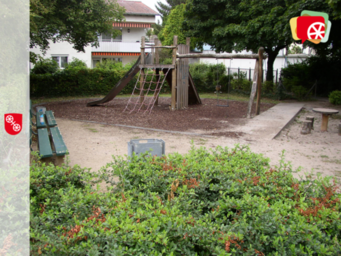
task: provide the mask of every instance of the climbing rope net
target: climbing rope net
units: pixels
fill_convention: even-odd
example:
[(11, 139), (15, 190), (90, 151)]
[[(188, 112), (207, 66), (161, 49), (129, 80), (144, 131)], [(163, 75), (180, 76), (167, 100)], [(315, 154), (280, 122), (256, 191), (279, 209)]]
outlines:
[(167, 71), (161, 70), (157, 71), (155, 68), (154, 70), (146, 69), (142, 80), (141, 76), (142, 72), (140, 70), (138, 78), (134, 87), (133, 91), (123, 112), (128, 111), (131, 113), (135, 111), (137, 112), (144, 111), (144, 114), (149, 113), (150, 114), (153, 108), (161, 90), (166, 78), (168, 73), (172, 69), (167, 69)]

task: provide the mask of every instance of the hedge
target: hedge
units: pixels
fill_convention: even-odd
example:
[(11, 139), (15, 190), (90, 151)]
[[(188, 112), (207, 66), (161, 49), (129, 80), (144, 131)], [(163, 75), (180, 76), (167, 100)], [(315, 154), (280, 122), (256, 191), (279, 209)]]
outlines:
[[(340, 218), (340, 194), (336, 194), (336, 185), (328, 178), (312, 179), (309, 175), (303, 180), (294, 179), (291, 167), (282, 160), (277, 168), (270, 168), (268, 159), (252, 152), (247, 147), (237, 146), (231, 149), (219, 147), (209, 151), (204, 148), (193, 149), (186, 156), (175, 153), (164, 157), (134, 156), (127, 160), (121, 157), (116, 157), (96, 174), (87, 169), (50, 166), (34, 161), (31, 168), (31, 255), (259, 255), (337, 255), (341, 253), (340, 238), (341, 223)], [(93, 183), (105, 180), (109, 186), (108, 192), (100, 192), (92, 187)], [(119, 183), (114, 183), (115, 176), (119, 178)]]
[[(299, 92), (298, 94), (306, 94), (313, 86), (316, 82), (316, 92), (318, 96), (328, 96), (330, 92), (341, 89), (340, 83), (341, 79), (340, 67), (341, 63), (340, 58), (336, 56), (331, 56), (327, 57), (321, 56), (311, 56), (305, 60), (300, 63), (290, 64), (285, 68), (282, 69), (284, 79), (283, 83), (287, 91), (295, 94), (295, 90)], [(298, 98), (299, 98), (299, 95), (294, 95)], [(315, 88), (311, 91), (314, 92)]]
[(209, 64), (199, 63), (190, 64), (190, 72), (194, 83), (196, 87), (199, 92), (214, 92), (215, 88), (218, 84), (222, 86), (222, 91), (227, 93), (229, 81), (233, 79), (233, 77), (231, 74), (230, 76), (226, 75), (226, 68), (224, 64)]
[[(72, 96), (88, 96), (102, 94), (107, 94), (125, 74), (130, 69), (131, 65), (124, 66), (116, 65), (115, 69), (96, 68), (92, 69), (84, 68), (74, 68), (71, 66), (62, 70), (59, 70), (53, 73), (38, 74), (31, 72), (30, 79), (30, 91), (31, 97), (49, 97)], [(227, 91), (227, 86), (229, 82), (229, 77), (224, 73), (226, 73), (224, 65), (196, 64), (190, 65), (190, 70), (195, 86), (199, 92), (214, 92), (217, 84), (223, 85), (222, 90)], [(121, 92), (121, 94), (128, 94), (132, 93), (138, 75), (136, 75)], [(163, 91), (161, 92), (170, 91), (169, 85), (165, 82)], [(52, 70), (49, 66), (43, 70)], [(147, 81), (150, 81), (151, 77), (150, 75)], [(151, 87), (154, 88), (155, 84)], [(233, 79), (232, 75), (230, 79)]]
[[(83, 96), (90, 95), (107, 94), (125, 74), (124, 70), (109, 71), (98, 69), (83, 69), (73, 70), (66, 69), (52, 74), (43, 74), (39, 75), (33, 74), (30, 75), (30, 85), (31, 83), (30, 92), (32, 97), (46, 97), (69, 96)], [(136, 78), (130, 81), (127, 87), (123, 88), (123, 93), (131, 93), (136, 82)]]

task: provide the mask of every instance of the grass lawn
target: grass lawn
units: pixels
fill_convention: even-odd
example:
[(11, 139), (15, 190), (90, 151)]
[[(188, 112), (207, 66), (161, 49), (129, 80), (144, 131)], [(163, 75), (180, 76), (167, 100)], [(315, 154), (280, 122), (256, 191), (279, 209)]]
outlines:
[[(102, 98), (106, 95), (94, 95), (92, 96), (78, 96), (62, 97), (44, 98), (40, 98), (32, 99), (32, 104), (37, 104), (50, 102), (63, 101), (67, 101), (80, 99), (93, 98)], [(249, 101), (249, 97), (248, 95), (240, 94), (232, 92), (233, 93), (228, 94), (228, 95), (224, 93), (220, 94), (219, 95), (219, 99), (222, 100), (227, 99), (233, 101)], [(217, 95), (214, 93), (199, 93), (200, 98), (203, 99), (207, 98), (212, 99), (216, 99)], [(281, 101), (267, 98), (263, 98), (260, 100), (264, 103), (269, 103), (276, 104), (280, 102)], [(163, 93), (158, 96), (162, 97), (171, 97), (171, 93)], [(131, 94), (127, 94), (123, 95), (118, 95), (117, 98), (126, 98), (131, 96)]]

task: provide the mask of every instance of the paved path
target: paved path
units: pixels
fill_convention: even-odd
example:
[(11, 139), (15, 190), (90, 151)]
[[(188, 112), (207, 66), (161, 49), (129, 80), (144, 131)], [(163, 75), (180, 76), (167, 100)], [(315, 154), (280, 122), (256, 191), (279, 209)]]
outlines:
[(296, 116), (300, 111), (304, 105), (303, 103), (280, 103), (257, 116), (254, 117), (246, 122), (243, 126), (241, 131), (247, 134), (248, 139), (255, 140), (271, 140), (277, 136)]

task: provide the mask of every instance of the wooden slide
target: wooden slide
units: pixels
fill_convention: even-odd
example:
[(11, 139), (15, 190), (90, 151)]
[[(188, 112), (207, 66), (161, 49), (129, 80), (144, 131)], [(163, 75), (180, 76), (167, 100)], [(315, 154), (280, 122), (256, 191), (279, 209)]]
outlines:
[[(141, 60), (141, 56), (139, 56), (139, 57), (135, 63), (131, 68), (124, 76), (124, 77), (120, 79), (116, 85), (103, 99), (87, 103), (87, 107), (92, 106), (94, 106), (108, 102), (114, 99), (129, 82), (140, 70), (139, 66)], [(148, 64), (152, 59), (152, 55), (148, 54), (145, 59), (145, 63)]]
[[(129, 82), (140, 70), (139, 66), (141, 61), (141, 56), (139, 56), (139, 57), (135, 63), (131, 68), (124, 76), (124, 77), (120, 79), (114, 88), (112, 88), (110, 92), (102, 99), (95, 101), (89, 102), (87, 103), (87, 107), (94, 106), (108, 102), (114, 99)], [(189, 99), (188, 103), (191, 105), (196, 104), (201, 104), (201, 101), (197, 91), (194, 85), (191, 75), (189, 73), (189, 91), (188, 95)], [(153, 58), (152, 54), (148, 53), (148, 54), (145, 59), (145, 64), (149, 64), (152, 62)], [(172, 73), (168, 71), (168, 74), (166, 78), (167, 82), (171, 88), (172, 82)], [(167, 73), (167, 70), (163, 73)]]

